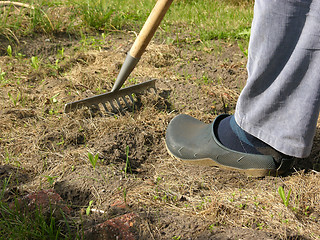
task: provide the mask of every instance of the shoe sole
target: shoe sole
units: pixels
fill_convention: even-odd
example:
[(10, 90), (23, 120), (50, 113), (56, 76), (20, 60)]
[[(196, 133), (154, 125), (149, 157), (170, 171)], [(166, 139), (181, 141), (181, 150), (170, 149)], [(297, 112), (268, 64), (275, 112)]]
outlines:
[(236, 171), (246, 175), (250, 177), (260, 177), (271, 176), (275, 176), (279, 175), (277, 170), (275, 169), (252, 169), (254, 168), (248, 169), (241, 169), (228, 166), (218, 163), (213, 159), (209, 158), (197, 159), (182, 159), (172, 154), (168, 147), (167, 148), (167, 144), (165, 144), (167, 150), (170, 155), (170, 156), (183, 162), (187, 164), (201, 166), (212, 166), (227, 170)]

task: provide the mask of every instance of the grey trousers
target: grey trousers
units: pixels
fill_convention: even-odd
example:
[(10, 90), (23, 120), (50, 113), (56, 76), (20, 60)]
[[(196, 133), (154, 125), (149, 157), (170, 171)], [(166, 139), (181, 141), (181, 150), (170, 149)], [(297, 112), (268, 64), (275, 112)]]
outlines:
[(320, 98), (320, 0), (256, 0), (254, 10), (254, 16), (249, 44), (247, 69), (248, 73), (248, 80), (238, 100), (235, 113), (235, 118), (240, 127), (284, 154), (297, 157), (305, 157), (310, 154), (319, 114)]

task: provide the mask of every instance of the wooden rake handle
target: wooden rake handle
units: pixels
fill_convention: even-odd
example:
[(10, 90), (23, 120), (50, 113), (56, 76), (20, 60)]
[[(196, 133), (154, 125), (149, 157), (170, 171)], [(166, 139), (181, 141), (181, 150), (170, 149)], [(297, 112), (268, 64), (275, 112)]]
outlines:
[(130, 55), (135, 58), (139, 59), (142, 55), (153, 36), (170, 6), (173, 1), (174, 0), (158, 0), (152, 11), (149, 16), (139, 34), (133, 45), (130, 50)]
[(135, 67), (146, 48), (149, 43), (167, 11), (173, 1), (174, 0), (158, 0), (156, 4), (145, 23), (134, 43), (127, 55), (127, 56), (122, 66), (115, 82), (111, 91), (112, 92), (118, 91), (121, 87), (127, 78)]

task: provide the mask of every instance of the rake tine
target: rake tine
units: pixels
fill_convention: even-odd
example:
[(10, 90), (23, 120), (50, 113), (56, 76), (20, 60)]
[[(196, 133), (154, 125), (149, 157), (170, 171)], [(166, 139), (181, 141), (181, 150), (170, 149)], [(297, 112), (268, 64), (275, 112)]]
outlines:
[(100, 108), (98, 104), (92, 104), (91, 110), (92, 108), (93, 112), (94, 113), (95, 113), (99, 115), (99, 116), (103, 116), (103, 115)]
[(119, 110), (122, 111), (123, 109), (123, 108), (118, 98), (115, 99), (119, 107)]
[(108, 113), (109, 111), (105, 103), (101, 103), (105, 111)]
[(111, 100), (109, 102), (112, 108), (112, 111), (115, 113), (119, 112), (118, 111)]
[(92, 109), (97, 109), (95, 110), (100, 111), (100, 108), (98, 104), (92, 104)]
[[(136, 96), (132, 94), (138, 94), (150, 88), (155, 88), (155, 79), (153, 79), (143, 83), (132, 86), (118, 90), (118, 91), (106, 93), (98, 95), (66, 104), (64, 109), (65, 113), (72, 111), (85, 106), (90, 108), (91, 107), (95, 107), (99, 104), (105, 103), (107, 105), (102, 105), (105, 110), (109, 112), (115, 112), (115, 113), (119, 112), (113, 103), (114, 100), (117, 99), (121, 100), (121, 97), (124, 101), (124, 103), (128, 106), (129, 110), (131, 105), (130, 100), (133, 104), (135, 103), (134, 96)], [(106, 102), (109, 102), (112, 108), (112, 111), (109, 106), (107, 108), (108, 103)]]
[(134, 102), (134, 100), (131, 94), (129, 95), (128, 96), (132, 102), (133, 104)]
[(131, 107), (130, 106), (127, 101), (125, 97), (126, 96), (122, 96), (122, 98), (127, 108)]

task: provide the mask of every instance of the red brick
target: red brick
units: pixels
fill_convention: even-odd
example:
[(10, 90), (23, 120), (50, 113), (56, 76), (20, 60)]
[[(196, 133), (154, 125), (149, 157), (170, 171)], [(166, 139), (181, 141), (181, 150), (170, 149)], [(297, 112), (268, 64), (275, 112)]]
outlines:
[(113, 239), (126, 240), (132, 240), (136, 239), (133, 232), (132, 233), (133, 228), (138, 216), (134, 213), (128, 213), (112, 219), (110, 219), (102, 223), (97, 225), (91, 229), (87, 231), (85, 235), (86, 239), (105, 240)]

